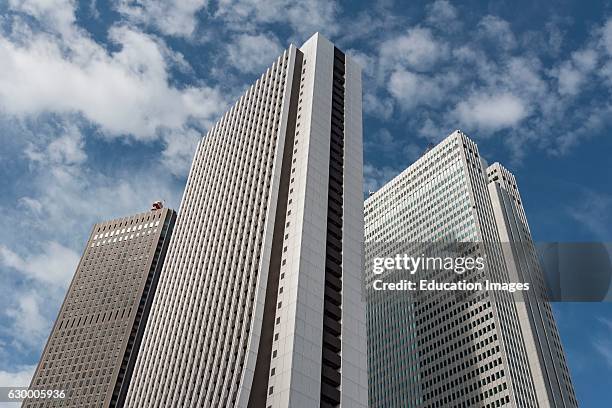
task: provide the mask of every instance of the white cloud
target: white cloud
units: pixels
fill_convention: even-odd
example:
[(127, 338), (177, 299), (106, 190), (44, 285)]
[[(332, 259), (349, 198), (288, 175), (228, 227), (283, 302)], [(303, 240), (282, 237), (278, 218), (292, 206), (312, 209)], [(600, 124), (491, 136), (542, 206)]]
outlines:
[(191, 37), (197, 28), (198, 22), (196, 14), (201, 10), (208, 6), (208, 0), (117, 0), (116, 4), (118, 11), (126, 16), (133, 21), (155, 27), (162, 33), (171, 36), (180, 36)]
[(601, 356), (606, 364), (612, 369), (612, 341), (609, 339), (612, 338), (612, 320), (607, 318), (599, 317), (598, 321), (603, 325), (605, 333), (596, 337), (593, 341), (593, 345), (595, 349)]
[(275, 61), (279, 57), (283, 50), (282, 46), (276, 37), (272, 34), (258, 34), (254, 35), (248, 34), (238, 34), (228, 46), (228, 56), (229, 62), (241, 72), (250, 73), (261, 73)]
[(0, 387), (27, 387), (29, 386), (35, 370), (37, 365), (26, 365), (17, 367), (15, 371), (8, 371), (0, 370)]
[[(448, 53), (448, 47), (446, 43), (435, 38), (429, 28), (415, 27), (409, 29), (405, 32), (382, 42), (377, 60), (378, 70), (376, 78), (377, 82), (384, 85), (387, 91), (404, 111), (409, 111), (423, 105), (433, 105), (440, 102), (446, 94), (457, 84), (458, 76), (451, 72), (443, 72), (439, 74), (431, 74), (427, 71), (440, 68)], [(376, 114), (382, 114), (387, 119), (393, 111), (384, 97), (366, 93), (366, 103), (375, 103), (373, 108), (366, 106), (366, 110)]]
[(598, 319), (600, 323), (604, 325), (604, 327), (608, 329), (611, 333), (612, 335), (612, 319), (608, 319), (602, 317)]
[(202, 138), (202, 133), (193, 129), (188, 129), (178, 132), (171, 132), (164, 136), (164, 140), (166, 144), (165, 148), (162, 153), (162, 162), (167, 169), (173, 174), (177, 176), (183, 176), (187, 175), (191, 166), (197, 145)]
[[(26, 126), (28, 131), (0, 134), (3, 146), (0, 162), (19, 165), (20, 172), (13, 175), (11, 194), (6, 194), (0, 204), (4, 217), (0, 217), (0, 275), (2, 282), (0, 345), (1, 375), (19, 375), (19, 367), (10, 368), (6, 353), (14, 354), (10, 361), (24, 361), (40, 351), (67, 285), (74, 272), (88, 232), (94, 222), (146, 211), (153, 200), (162, 199), (176, 209), (184, 186), (168, 173), (185, 176), (201, 133), (226, 109), (228, 96), (197, 78), (192, 84), (178, 85), (170, 73), (176, 69), (192, 74), (184, 57), (168, 47), (161, 38), (140, 31), (133, 25), (113, 25), (108, 32), (109, 46), (99, 43), (84, 29), (76, 26), (74, 1), (42, 0), (10, 1), (12, 9), (32, 16), (17, 15), (3, 21), (0, 38), (0, 127), (9, 121)], [(147, 0), (129, 22), (157, 27), (164, 34), (190, 36), (197, 30), (196, 10), (202, 2), (180, 2), (179, 9)], [(85, 137), (121, 138), (121, 149), (115, 144), (99, 151), (89, 150), (94, 143)], [(135, 157), (134, 152), (142, 146), (152, 154)], [(162, 145), (161, 155), (148, 149)]]
[(455, 68), (460, 70), (468, 84), (476, 80), (489, 81), (496, 78), (499, 71), (496, 63), (488, 58), (483, 49), (480, 48), (478, 44), (473, 44), (467, 43), (452, 49), (452, 61)]
[(602, 339), (598, 339), (593, 342), (595, 349), (603, 358), (606, 364), (608, 364), (612, 369), (612, 343), (608, 340)]
[[(79, 29), (71, 19), (66, 18), (59, 22), (55, 20), (49, 22), (60, 35), (44, 31), (35, 32), (19, 18), (15, 20), (12, 35), (0, 35), (0, 60), (4, 61), (0, 74), (0, 113), (21, 119), (37, 118), (41, 115), (55, 114), (65, 123), (76, 122), (75, 115), (93, 124), (107, 137), (125, 137), (148, 141), (162, 139), (166, 148), (161, 159), (173, 173), (182, 176), (186, 167), (175, 163), (184, 161), (185, 147), (181, 145), (186, 139), (192, 147), (193, 133), (207, 129), (227, 106), (227, 96), (215, 88), (204, 84), (178, 87), (170, 83), (169, 70), (174, 67), (187, 73), (191, 69), (182, 55), (169, 49), (162, 40), (126, 26), (114, 26), (108, 31), (109, 39), (116, 47), (112, 52), (96, 42), (84, 31)], [(50, 145), (27, 150), (30, 159), (65, 160), (80, 163), (86, 159), (82, 141), (73, 136), (79, 134), (75, 124), (71, 127), (62, 138), (56, 141), (49, 140)], [(38, 19), (45, 18), (34, 7), (22, 9)], [(67, 1), (62, 3), (68, 11), (73, 4)], [(181, 174), (177, 173), (179, 167), (183, 169)]]
[(372, 55), (355, 49), (349, 49), (345, 52), (351, 56), (362, 69), (364, 90), (363, 91), (363, 108), (365, 113), (387, 120), (391, 118), (394, 108), (393, 103), (393, 99), (377, 91), (379, 86), (384, 85), (385, 77), (377, 77), (378, 72), (379, 62), (376, 55)]
[(419, 130), (418, 129), (418, 134), (428, 140), (435, 143), (440, 141), (444, 138), (451, 133), (443, 124), (433, 120), (429, 116), (423, 120), (423, 124)]
[[(61, 227), (62, 234), (58, 238), (75, 244), (75, 247), (80, 248), (84, 241), (73, 239), (83, 237), (94, 222), (145, 211), (149, 208), (150, 203), (159, 199), (167, 201), (169, 205), (178, 206), (183, 185), (174, 182), (164, 169), (153, 164), (141, 163), (131, 167), (99, 172), (87, 167), (75, 169), (64, 166), (54, 166), (38, 170), (33, 181), (34, 191), (26, 197), (31, 200), (44, 204), (34, 224), (44, 237)], [(179, 163), (172, 163), (169, 167), (177, 167)], [(80, 232), (76, 237), (72, 232)], [(167, 156), (163, 160), (171, 160)], [(181, 156), (178, 152), (174, 156)], [(175, 143), (181, 143), (180, 139)]]
[(410, 29), (405, 33), (385, 41), (380, 46), (380, 57), (379, 62), (383, 70), (390, 70), (398, 68), (409, 68), (419, 71), (425, 71), (431, 69), (437, 63), (446, 56), (448, 48), (446, 44), (437, 40), (428, 28), (415, 27)]
[(390, 119), (392, 115), (394, 110), (393, 103), (393, 99), (381, 96), (374, 92), (370, 92), (366, 91), (363, 96), (363, 108), (366, 113), (373, 115), (386, 120)]
[(498, 17), (491, 15), (487, 15), (481, 19), (481, 20), (478, 24), (479, 33), (485, 38), (492, 40), (496, 46), (505, 49), (513, 49), (516, 45), (516, 39), (512, 31), (508, 22)]
[(594, 341), (593, 345), (595, 346), (595, 350), (601, 355), (606, 363), (612, 368), (612, 342), (602, 339)]
[(580, 93), (587, 82), (588, 76), (596, 67), (598, 60), (598, 56), (594, 49), (584, 49), (576, 51), (571, 55), (571, 59), (562, 63), (552, 74), (558, 79), (558, 90), (561, 95), (566, 95), (573, 96)]
[(569, 215), (585, 228), (593, 234), (596, 239), (605, 242), (609, 241), (612, 236), (612, 215), (612, 196), (587, 189), (580, 193), (580, 201), (574, 206), (568, 208), (567, 211)]
[(50, 143), (40, 144), (37, 145), (32, 143), (29, 144), (25, 151), (26, 156), (29, 160), (41, 163), (50, 164), (56, 164), (77, 165), (83, 163), (87, 158), (87, 154), (85, 153), (83, 136), (75, 124), (70, 124), (66, 126), (63, 134), (56, 138), (52, 139)]
[[(340, 27), (350, 27), (350, 29), (337, 30), (337, 32), (333, 39), (336, 44), (357, 44), (361, 49), (366, 49), (365, 44), (370, 42), (375, 39), (380, 38), (381, 34), (386, 34), (393, 31), (398, 27), (405, 27), (405, 21), (402, 15), (392, 11), (393, 3), (386, 1), (380, 2), (372, 2), (371, 6), (355, 13), (340, 13), (337, 25)], [(351, 50), (345, 49), (347, 53), (352, 53), (354, 49)]]
[(15, 335), (21, 337), (19, 341), (23, 344), (31, 346), (35, 346), (41, 343), (46, 337), (52, 323), (49, 319), (50, 316), (43, 316), (43, 300), (34, 289), (24, 293), (16, 293), (16, 305), (12, 305), (5, 309), (4, 314), (10, 318), (12, 322), (10, 329)]
[(78, 164), (84, 162), (87, 157), (83, 149), (84, 144), (80, 132), (74, 132), (63, 135), (59, 138), (52, 141), (48, 147), (48, 156), (50, 160), (67, 163), (68, 164)]
[(586, 72), (590, 71), (594, 69), (597, 63), (598, 59), (598, 55), (594, 50), (590, 49), (585, 49), (573, 52), (572, 54), (572, 60), (577, 68), (581, 70)]
[(513, 94), (507, 93), (492, 94), (480, 93), (476, 93), (465, 100), (460, 100), (454, 111), (454, 114), (460, 123), (470, 128), (476, 128), (485, 132), (494, 132), (501, 129), (516, 126), (528, 115), (528, 110), (525, 102)]
[(389, 93), (402, 102), (405, 109), (411, 109), (418, 105), (438, 99), (441, 95), (441, 90), (436, 86), (429, 82), (425, 76), (412, 72), (401, 69), (394, 71), (390, 77), (388, 87)]
[(43, 204), (39, 201), (38, 200), (27, 197), (23, 197), (19, 199), (19, 204), (29, 210), (36, 214), (40, 214), (42, 212), (43, 208)]
[(411, 110), (422, 105), (431, 105), (442, 101), (447, 92), (456, 84), (457, 77), (451, 73), (435, 76), (417, 73), (402, 69), (398, 69), (393, 72), (390, 77), (387, 85), (389, 93), (397, 100), (403, 110)]
[(376, 66), (378, 62), (374, 57), (366, 53), (356, 49), (346, 49), (346, 54), (350, 56), (362, 69), (362, 73), (369, 76), (373, 76), (375, 74)]
[[(108, 218), (112, 218), (146, 210), (152, 201), (165, 198), (169, 205), (177, 206), (183, 184), (171, 175), (185, 176), (192, 160), (195, 147), (200, 138), (200, 131), (188, 128), (163, 134), (164, 146), (159, 155), (151, 157), (146, 154), (139, 154), (141, 143), (122, 144), (113, 156), (101, 155), (92, 149), (92, 160), (85, 160), (86, 155), (80, 134), (63, 124), (40, 131), (36, 123), (34, 130), (18, 129), (14, 131), (23, 138), (20, 145), (13, 146), (14, 151), (6, 151), (0, 159), (9, 161), (27, 159), (27, 172), (15, 176), (15, 183), (24, 185), (26, 189), (20, 189), (17, 197), (7, 197), (0, 207), (11, 215), (4, 219), (15, 219), (10, 225), (0, 220), (0, 241), (17, 253), (26, 254), (26, 249), (8, 243), (34, 246), (45, 241), (56, 241), (69, 248), (81, 250), (86, 234), (93, 223)], [(6, 234), (7, 229), (25, 233), (21, 234)]]
[(371, 134), (369, 138), (364, 141), (364, 146), (366, 150), (378, 152), (392, 153), (399, 152), (403, 146), (402, 142), (394, 138), (390, 131), (385, 128), (381, 128)]
[(54, 241), (50, 241), (43, 244), (42, 252), (34, 255), (30, 255), (24, 258), (3, 245), (0, 245), (0, 262), (5, 265), (19, 271), (27, 276), (40, 282), (65, 287), (72, 277), (81, 256), (71, 249), (64, 246)]
[(223, 97), (217, 90), (207, 87), (189, 87), (178, 89), (169, 85), (166, 62), (161, 48), (155, 40), (147, 35), (125, 27), (116, 27), (110, 30), (110, 37), (121, 48), (116, 53), (109, 53), (87, 37), (79, 37), (78, 43), (66, 44), (58, 43), (56, 38), (42, 33), (32, 35), (22, 44), (18, 45), (4, 38), (0, 38), (0, 58), (3, 62), (3, 69), (0, 73), (0, 109), (12, 115), (36, 115), (46, 111), (61, 114), (79, 112), (86, 118), (99, 126), (109, 135), (129, 134), (142, 139), (156, 138), (159, 128), (180, 129), (189, 118), (207, 124), (218, 115), (225, 105)]
[[(458, 12), (451, 3), (437, 2), (426, 7), (426, 21), (432, 28), (417, 26), (405, 31), (387, 34), (384, 41), (371, 40), (373, 50), (379, 49), (373, 64), (379, 68), (371, 74), (370, 89), (364, 89), (364, 110), (382, 120), (394, 120), (395, 112), (411, 113), (403, 119), (395, 118), (416, 131), (416, 135), (436, 141), (446, 133), (435, 134), (446, 129), (460, 127), (471, 130), (476, 138), (504, 130), (504, 144), (510, 150), (511, 161), (517, 163), (526, 155), (525, 146), (534, 146), (554, 155), (566, 153), (583, 139), (602, 130), (610, 121), (611, 106), (608, 101), (580, 97), (599, 88), (600, 95), (606, 92), (601, 86), (612, 87), (612, 18), (589, 30), (589, 35), (583, 46), (569, 50), (569, 43), (564, 44), (562, 28), (567, 21), (554, 19), (544, 23), (541, 29), (516, 36), (509, 22), (492, 15), (482, 17), (472, 35), (460, 22), (450, 29), (435, 18), (453, 18)], [(559, 62), (560, 52), (568, 52), (566, 59)]]
[(303, 38), (319, 31), (329, 36), (337, 32), (338, 28), (336, 22), (337, 7), (336, 2), (325, 0), (306, 0), (302, 1), (280, 0), (219, 0), (216, 16), (227, 23), (234, 29), (241, 31), (251, 31), (262, 24), (281, 23), (288, 24), (296, 34)]
[(580, 71), (573, 68), (569, 63), (560, 67), (557, 74), (559, 90), (560, 95), (576, 95), (581, 90), (581, 86), (585, 79), (583, 75)]
[(375, 132), (372, 139), (372, 143), (375, 144), (380, 145), (384, 147), (391, 145), (394, 143), (394, 139), (392, 134), (387, 130), (387, 129), (383, 128)]
[(510, 57), (504, 63), (501, 69), (492, 68), (492, 70), (496, 70), (500, 73), (489, 82), (492, 85), (498, 84), (505, 87), (509, 90), (516, 93), (527, 96), (534, 102), (539, 102), (539, 98), (543, 97), (550, 90), (542, 75), (540, 63), (538, 59), (520, 56), (522, 57)]
[[(574, 116), (562, 133), (558, 135), (553, 146), (549, 149), (549, 153), (556, 155), (563, 155), (569, 152), (582, 141), (590, 138), (608, 128), (612, 125), (612, 105), (608, 100), (601, 103), (597, 102), (582, 108), (575, 108), (575, 112), (572, 112)], [(562, 114), (569, 114), (565, 110)]]
[(448, 28), (452, 29), (462, 24), (458, 19), (458, 10), (447, 0), (437, 0), (426, 7), (427, 13), (426, 21), (441, 28)]
[(75, 21), (75, 16), (76, 0), (9, 0), (8, 4), (10, 8), (16, 11), (31, 15), (40, 21), (46, 28), (58, 31), (60, 33), (67, 35), (73, 30), (73, 24)]
[(366, 193), (371, 192), (375, 192), (383, 185), (399, 174), (401, 165), (396, 168), (390, 167), (391, 166), (376, 167), (369, 164), (364, 164), (364, 190)]
[[(0, 333), (0, 356), (10, 353), (19, 354), (21, 361), (31, 361), (30, 356), (38, 354), (65, 293), (65, 289), (74, 272), (91, 226), (96, 222), (145, 211), (153, 200), (164, 199), (169, 207), (177, 208), (183, 185), (172, 177), (165, 168), (147, 160), (145, 155), (128, 161), (116, 156), (102, 163), (95, 160), (84, 160), (78, 132), (68, 132), (62, 124), (57, 127), (57, 136), (48, 129), (40, 135), (21, 132), (27, 140), (20, 145), (27, 153), (22, 155), (3, 150), (1, 161), (11, 158), (27, 159), (27, 172), (16, 174), (14, 183), (26, 186), (21, 197), (7, 197), (0, 205), (5, 217), (0, 218), (0, 276), (4, 284), (0, 293), (0, 308), (3, 312)], [(189, 147), (178, 131), (176, 135), (166, 137), (173, 142), (166, 146), (167, 154), (161, 159), (169, 161), (168, 169), (181, 165), (171, 158), (191, 156)], [(174, 150), (183, 145), (184, 151)], [(191, 130), (192, 139), (198, 139)], [(185, 171), (185, 164), (178, 172)], [(118, 162), (122, 162), (121, 166), (114, 166)]]

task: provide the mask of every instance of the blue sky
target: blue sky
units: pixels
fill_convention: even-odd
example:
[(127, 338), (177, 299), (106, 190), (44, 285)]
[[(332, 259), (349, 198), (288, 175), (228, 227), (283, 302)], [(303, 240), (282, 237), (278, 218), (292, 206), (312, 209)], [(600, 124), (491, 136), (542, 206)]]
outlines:
[[(612, 237), (612, 169), (610, 165), (612, 117), (612, 4), (608, 2), (446, 2), (371, 2), (223, 0), (130, 1), (12, 0), (0, 2), (0, 349), (0, 385), (27, 383), (76, 265), (92, 223), (145, 210), (154, 199), (162, 199), (177, 209), (194, 148), (200, 136), (291, 41), (301, 45), (315, 30), (323, 33), (360, 61), (364, 68), (365, 189), (375, 189), (407, 166), (427, 147), (459, 128), (475, 139), (487, 160), (502, 162), (515, 173), (536, 241), (610, 241)], [(557, 304), (555, 309), (581, 406), (589, 407), (609, 406), (612, 381), (612, 308), (610, 304)]]

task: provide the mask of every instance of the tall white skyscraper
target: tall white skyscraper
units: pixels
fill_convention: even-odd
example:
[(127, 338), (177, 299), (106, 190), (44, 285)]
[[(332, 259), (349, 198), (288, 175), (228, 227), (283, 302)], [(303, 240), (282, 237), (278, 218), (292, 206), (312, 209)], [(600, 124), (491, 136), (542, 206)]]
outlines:
[(365, 308), (361, 295), (363, 220), (361, 71), (354, 61), (317, 33), (299, 49), (291, 45), (212, 128), (198, 146), (185, 191), (175, 229), (125, 404), (131, 407), (365, 407), (367, 403)]
[[(542, 277), (514, 177), (497, 163), (488, 168), (475, 143), (460, 131), (455, 131), (367, 199), (365, 205), (365, 253), (367, 266), (376, 257), (389, 257), (404, 253), (419, 256), (424, 248), (455, 248), (462, 256), (484, 257), (487, 267), (481, 272), (453, 278), (469, 281), (528, 282), (534, 286), (530, 292), (474, 291), (457, 294), (442, 290), (413, 293), (368, 292), (367, 310), (369, 403), (371, 407), (576, 407), (577, 403), (552, 313), (544, 295)], [(372, 270), (366, 266), (366, 285), (371, 285), (375, 278)]]

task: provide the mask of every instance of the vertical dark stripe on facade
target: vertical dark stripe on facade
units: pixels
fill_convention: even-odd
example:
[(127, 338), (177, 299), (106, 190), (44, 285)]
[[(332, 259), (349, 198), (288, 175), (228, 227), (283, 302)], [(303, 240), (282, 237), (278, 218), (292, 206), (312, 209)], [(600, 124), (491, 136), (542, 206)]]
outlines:
[(174, 226), (176, 218), (176, 212), (173, 210), (167, 210), (163, 223), (163, 230), (159, 239), (154, 256), (141, 297), (124, 354), (109, 406), (111, 408), (122, 408), (124, 405), (132, 374), (146, 325), (159, 278)]
[(303, 55), (302, 51), (296, 50), (295, 68), (294, 66), (287, 124), (281, 169), (281, 173), (274, 227), (270, 260), (266, 290), (263, 319), (254, 376), (249, 399), (248, 406), (252, 408), (265, 407), (268, 392), (268, 385), (270, 374), (270, 364), (274, 331), (274, 327), (282, 254), (289, 187), (290, 182), (294, 139), (296, 123)]
[(342, 236), (343, 214), (343, 181), (344, 159), (344, 108), (345, 86), (345, 54), (334, 47), (334, 54), (332, 88), (332, 100), (328, 196), (326, 245), (325, 264), (325, 283), (323, 327), (322, 365), (321, 374), (321, 407), (340, 407), (341, 359), (341, 316), (342, 294)]

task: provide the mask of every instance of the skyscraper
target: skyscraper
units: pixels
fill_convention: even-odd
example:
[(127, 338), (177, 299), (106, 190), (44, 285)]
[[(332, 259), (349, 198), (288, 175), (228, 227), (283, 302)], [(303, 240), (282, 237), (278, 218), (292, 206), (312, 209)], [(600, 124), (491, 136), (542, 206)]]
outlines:
[[(480, 256), (486, 259), (487, 269), (466, 279), (506, 282), (529, 282), (537, 286), (532, 295), (494, 291), (471, 291), (459, 295), (443, 291), (407, 293), (368, 293), (367, 308), (369, 402), (371, 407), (495, 407), (504, 406), (527, 407), (576, 407), (577, 403), (550, 308), (545, 302), (541, 272), (536, 266), (535, 252), (514, 178), (497, 163), (488, 169), (475, 143), (460, 131), (456, 131), (424, 154), (413, 164), (367, 199), (365, 205), (365, 242), (366, 265), (376, 257), (386, 257), (404, 253), (418, 256), (416, 249), (453, 247), (463, 255)], [(366, 286), (372, 284), (374, 277), (372, 270), (366, 267)], [(511, 249), (529, 247), (529, 251), (518, 252)]]
[(317, 33), (299, 49), (291, 45), (210, 130), (198, 146), (187, 183), (178, 220), (126, 401), (130, 407), (315, 407), (365, 407), (367, 402), (367, 380), (365, 350), (365, 308), (361, 296), (363, 220), (362, 176), (361, 72), (353, 60)]
[(569, 372), (556, 325), (548, 299), (544, 276), (532, 238), (516, 180), (513, 174), (499, 163), (494, 163), (487, 168), (489, 194), (492, 201), (492, 206), (499, 234), (500, 242), (510, 243), (502, 246), (510, 280), (531, 282), (534, 286), (532, 292), (527, 292), (520, 302), (516, 302), (517, 312), (524, 338), (531, 339), (525, 344), (531, 372), (537, 374), (532, 377), (539, 405), (543, 407), (573, 407), (577, 405)]
[(26, 400), (22, 407), (117, 407), (123, 404), (156, 288), (176, 217), (175, 210), (163, 208), (156, 202), (153, 209), (148, 212), (95, 224), (84, 251), (32, 380), (30, 389), (65, 390), (65, 399), (50, 399)]

